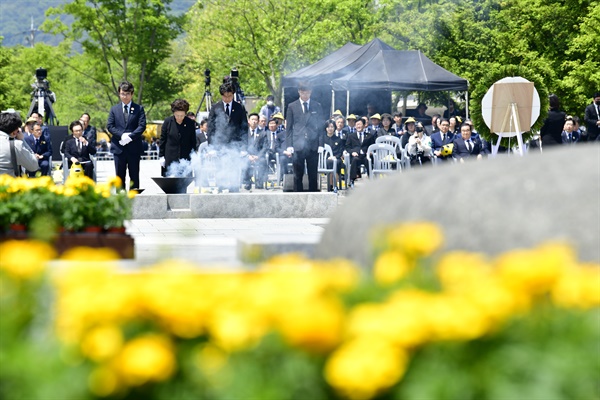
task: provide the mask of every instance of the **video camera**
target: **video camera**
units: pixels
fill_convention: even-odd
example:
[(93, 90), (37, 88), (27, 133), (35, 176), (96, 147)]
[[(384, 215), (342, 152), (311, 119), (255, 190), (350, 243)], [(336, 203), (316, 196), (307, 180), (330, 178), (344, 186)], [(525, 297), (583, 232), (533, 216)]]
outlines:
[(228, 83), (232, 85), (234, 89), (235, 99), (238, 102), (245, 105), (245, 96), (243, 91), (240, 86), (239, 81), (239, 71), (234, 67), (230, 70), (230, 75), (224, 77), (223, 83)]
[(211, 82), (211, 78), (210, 74), (211, 72), (209, 68), (205, 69), (204, 73), (205, 81), (204, 79), (205, 87), (210, 87)]
[(36, 82), (33, 83), (32, 86), (34, 89), (31, 94), (32, 98), (39, 97), (41, 93), (41, 95), (47, 97), (53, 104), (56, 100), (56, 96), (50, 89), (50, 83), (47, 79), (47, 69), (40, 67), (36, 69)]

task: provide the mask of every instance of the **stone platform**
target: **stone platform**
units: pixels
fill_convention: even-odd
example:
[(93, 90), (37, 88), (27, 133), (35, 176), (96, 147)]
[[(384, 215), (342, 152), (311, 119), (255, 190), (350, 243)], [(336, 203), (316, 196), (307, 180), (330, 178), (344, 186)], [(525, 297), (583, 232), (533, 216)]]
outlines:
[(143, 193), (135, 197), (133, 205), (133, 219), (168, 219), (191, 218), (329, 218), (337, 208), (339, 198), (337, 194), (325, 192), (311, 193), (287, 193), (271, 191), (255, 192), (249, 193), (203, 194), (149, 194)]

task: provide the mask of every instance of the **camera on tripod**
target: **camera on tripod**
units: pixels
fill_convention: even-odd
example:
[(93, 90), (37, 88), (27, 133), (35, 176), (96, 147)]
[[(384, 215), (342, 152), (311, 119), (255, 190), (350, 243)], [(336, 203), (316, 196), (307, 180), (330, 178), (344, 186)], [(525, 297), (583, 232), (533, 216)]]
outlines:
[(229, 83), (233, 86), (234, 90), (234, 100), (244, 105), (245, 105), (245, 96), (243, 91), (240, 86), (239, 81), (239, 72), (236, 67), (233, 67), (230, 72), (230, 75), (224, 78), (223, 83)]
[(209, 68), (205, 69), (204, 73), (205, 81), (204, 79), (205, 86), (206, 88), (210, 87), (211, 82), (211, 78), (210, 74), (211, 72)]
[(47, 69), (40, 67), (36, 69), (36, 81), (31, 85), (34, 89), (31, 94), (32, 101), (28, 114), (29, 116), (32, 112), (37, 111), (40, 115), (44, 116), (46, 121), (51, 125), (58, 125), (59, 123), (52, 106), (52, 103), (56, 102), (56, 96), (50, 89), (50, 83), (47, 78)]

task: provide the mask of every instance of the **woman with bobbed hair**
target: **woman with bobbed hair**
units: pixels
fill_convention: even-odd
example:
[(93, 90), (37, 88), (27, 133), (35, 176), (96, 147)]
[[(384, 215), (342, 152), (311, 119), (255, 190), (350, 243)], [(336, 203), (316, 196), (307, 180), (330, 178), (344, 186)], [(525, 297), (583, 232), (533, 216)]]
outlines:
[(173, 162), (177, 162), (183, 159), (187, 160), (191, 160), (191, 154), (196, 148), (195, 122), (186, 116), (189, 109), (189, 103), (183, 99), (176, 99), (171, 105), (171, 110), (173, 114), (164, 120), (161, 131), (159, 151), (159, 157), (162, 168), (162, 175), (166, 176), (169, 171), (169, 167)]

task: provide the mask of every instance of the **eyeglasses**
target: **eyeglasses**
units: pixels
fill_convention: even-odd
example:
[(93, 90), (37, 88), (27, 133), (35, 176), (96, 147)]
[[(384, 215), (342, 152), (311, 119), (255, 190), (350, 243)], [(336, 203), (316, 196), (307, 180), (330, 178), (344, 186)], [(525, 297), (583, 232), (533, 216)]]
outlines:
[(119, 95), (121, 97), (125, 97), (132, 96), (132, 93), (128, 92), (120, 92)]

